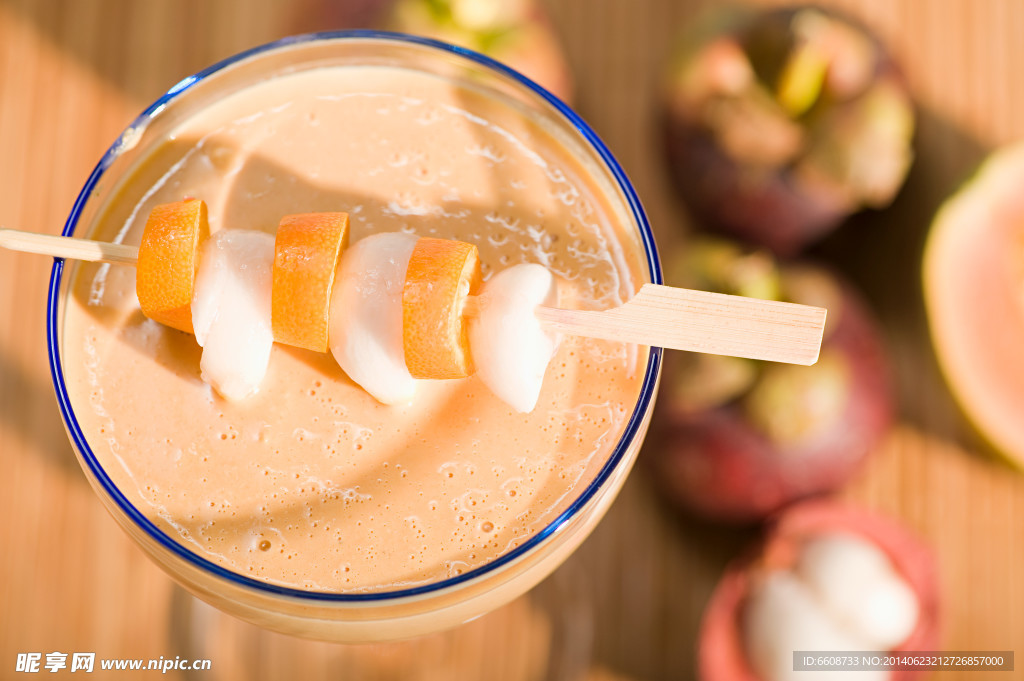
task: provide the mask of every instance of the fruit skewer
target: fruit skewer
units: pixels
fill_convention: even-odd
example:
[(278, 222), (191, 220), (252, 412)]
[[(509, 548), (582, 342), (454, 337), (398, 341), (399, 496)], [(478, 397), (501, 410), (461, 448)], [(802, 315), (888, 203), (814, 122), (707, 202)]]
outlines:
[[(826, 313), (822, 308), (650, 284), (644, 284), (635, 296), (624, 305), (605, 311), (577, 310), (539, 307), (536, 312), (543, 325), (557, 332), (666, 348), (806, 365), (814, 364), (818, 357)], [(133, 265), (137, 262), (139, 249), (135, 246), (76, 238), (46, 235), (0, 228), (0, 247), (59, 258)], [(472, 295), (464, 308), (468, 317), (476, 313)]]
[(560, 334), (803, 364), (815, 363), (822, 339), (825, 309), (647, 284), (628, 303), (604, 312), (557, 308), (557, 286), (550, 271), (537, 264), (513, 265), (483, 283), (477, 247), (469, 243), (397, 233), (376, 233), (348, 248), (348, 214), (339, 212), (290, 215), (280, 221), (275, 238), (261, 231), (222, 230), (210, 236), (205, 202), (196, 198), (155, 206), (148, 217), (139, 247), (6, 231), (0, 232), (0, 245), (54, 256), (137, 265), (136, 292), (142, 313), (151, 320), (194, 335), (202, 349), (202, 378), (227, 399), (242, 399), (260, 390), (274, 341), (320, 352), (331, 351), (346, 375), (385, 405), (410, 401), (420, 379), (463, 378), (475, 373), (493, 393), (520, 413), (533, 411)]

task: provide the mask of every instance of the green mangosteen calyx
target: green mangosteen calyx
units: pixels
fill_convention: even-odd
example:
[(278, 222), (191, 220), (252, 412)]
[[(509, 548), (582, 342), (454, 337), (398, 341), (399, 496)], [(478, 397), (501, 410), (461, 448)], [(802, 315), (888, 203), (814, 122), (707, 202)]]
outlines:
[(667, 403), (680, 412), (694, 414), (728, 404), (746, 393), (757, 380), (760, 368), (757, 362), (743, 358), (695, 353), (678, 353), (673, 356), (673, 371), (666, 373), (663, 383)]
[(909, 142), (913, 134), (914, 122), (910, 103), (904, 91), (891, 80), (880, 80), (859, 98), (845, 106), (820, 111), (815, 116), (814, 124), (810, 126), (806, 152), (793, 171), (797, 182), (839, 195), (853, 207), (860, 204), (879, 208), (890, 203), (902, 183), (912, 160), (912, 153)]
[(781, 275), (775, 259), (766, 251), (746, 249), (735, 243), (726, 240), (710, 238), (701, 238), (693, 242), (684, 250), (678, 252), (666, 259), (665, 275), (667, 284), (734, 295), (738, 295), (768, 300), (781, 300), (783, 295)]
[(471, 47), (478, 51), (488, 53), (496, 49), (503, 40), (515, 32), (527, 18), (529, 4), (521, 0), (399, 0), (394, 10), (395, 23), (399, 29), (425, 31), (429, 28), (451, 42)]
[(829, 338), (839, 324), (844, 312), (844, 295), (837, 281), (824, 270), (817, 267), (793, 264), (786, 267), (781, 276), (782, 300), (827, 309), (827, 318), (822, 340)]
[(827, 55), (814, 42), (802, 42), (791, 53), (777, 87), (776, 99), (792, 118), (798, 117), (810, 109), (821, 96), (829, 66)]
[(826, 349), (822, 353), (817, 363), (810, 367), (766, 363), (762, 370), (760, 379), (743, 401), (743, 406), (750, 421), (773, 442), (780, 447), (797, 445), (833, 428), (845, 413), (851, 381), (850, 368), (846, 359), (838, 352)]

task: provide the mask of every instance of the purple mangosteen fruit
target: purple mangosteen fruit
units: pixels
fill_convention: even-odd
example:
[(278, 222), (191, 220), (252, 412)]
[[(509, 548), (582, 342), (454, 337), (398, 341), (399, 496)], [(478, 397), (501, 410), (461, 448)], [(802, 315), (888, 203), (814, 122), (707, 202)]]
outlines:
[[(698, 678), (702, 681), (796, 681), (802, 679), (838, 678), (910, 681), (924, 675), (922, 669), (868, 670), (795, 670), (795, 651), (814, 651), (825, 656), (874, 650), (879, 655), (937, 650), (939, 642), (940, 624), (938, 568), (933, 550), (896, 521), (859, 509), (827, 501), (814, 501), (796, 505), (775, 518), (762, 545), (756, 551), (727, 568), (705, 609), (698, 644)], [(834, 657), (823, 662), (834, 665), (839, 661)]]
[(902, 76), (878, 40), (854, 22), (816, 7), (764, 11), (733, 9), (718, 11), (685, 40), (670, 69), (665, 98), (666, 151), (680, 194), (700, 223), (791, 256), (859, 209), (888, 206), (902, 184), (912, 159), (913, 107)]
[(808, 367), (694, 353), (667, 352), (653, 429), (646, 455), (660, 486), (671, 500), (714, 519), (735, 522), (753, 522), (800, 498), (833, 490), (850, 478), (887, 429), (891, 418), (892, 400), (886, 359), (878, 328), (864, 303), (849, 285), (824, 268), (800, 263), (779, 264), (767, 251), (754, 251), (727, 241), (704, 238), (666, 260), (666, 280), (672, 285), (825, 307), (829, 311), (819, 361)]

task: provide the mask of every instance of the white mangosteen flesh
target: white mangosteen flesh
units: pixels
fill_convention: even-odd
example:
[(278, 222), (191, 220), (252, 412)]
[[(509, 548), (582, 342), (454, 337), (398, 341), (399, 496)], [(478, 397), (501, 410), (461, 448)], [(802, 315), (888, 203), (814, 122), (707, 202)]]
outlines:
[(531, 412), (537, 403), (548, 364), (557, 347), (558, 336), (545, 331), (536, 315), (537, 306), (555, 304), (557, 293), (554, 277), (545, 267), (537, 264), (523, 264), (513, 266), (496, 274), (483, 285), (477, 300), (478, 314), (470, 320), (468, 332), (471, 352), (478, 376), (491, 391), (518, 412)]
[(899, 647), (916, 628), (920, 605), (915, 593), (898, 573), (885, 553), (867, 539), (846, 533), (831, 533), (814, 538), (802, 545), (796, 563), (791, 570), (772, 570), (753, 582), (743, 613), (742, 634), (748, 662), (755, 673), (765, 681), (786, 681), (813, 678), (817, 681), (882, 681), (891, 677), (888, 671), (794, 671), (794, 651), (804, 651), (821, 653), (877, 651), (890, 651)]
[(273, 344), (271, 317), (272, 270), (274, 255), (274, 237), (263, 232), (244, 230), (223, 230), (211, 236), (202, 247), (192, 303), (193, 325), (197, 341), (203, 349), (200, 365), (203, 380), (210, 385), (223, 397), (230, 400), (244, 399), (257, 392), (267, 371)]
[(348, 376), (382, 404), (406, 403), (412, 400), (417, 384), (406, 367), (403, 339), (403, 316), (402, 299), (407, 267), (418, 237), (410, 234), (396, 232), (375, 234), (360, 240), (345, 251), (340, 261), (332, 294), (330, 314), (329, 343), (333, 355)]
[(813, 591), (821, 604), (847, 628), (872, 643), (871, 649), (890, 650), (900, 645), (913, 631), (918, 621), (919, 605), (915, 593), (896, 571), (886, 554), (870, 542), (854, 535), (837, 533), (816, 538), (803, 546), (795, 572)]

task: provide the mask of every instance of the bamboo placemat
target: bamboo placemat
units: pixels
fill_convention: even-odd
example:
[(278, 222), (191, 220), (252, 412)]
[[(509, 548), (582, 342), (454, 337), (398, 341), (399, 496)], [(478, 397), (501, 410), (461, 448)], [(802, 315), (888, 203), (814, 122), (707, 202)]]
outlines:
[[(43, 314), (49, 261), (0, 251), (0, 658), (0, 678), (25, 678), (14, 673), (17, 652), (94, 651), (101, 657), (152, 658), (208, 652), (214, 669), (194, 678), (408, 678), (399, 659), (403, 654), (456, 665), (472, 678), (495, 678), (494, 658), (480, 657), (481, 647), (503, 651), (519, 662), (500, 667), (505, 678), (528, 678), (553, 647), (561, 651), (561, 677), (593, 667), (592, 678), (691, 679), (700, 612), (722, 568), (753, 536), (752, 532), (714, 528), (680, 516), (655, 498), (642, 471), (635, 472), (606, 520), (552, 581), (530, 598), (481, 621), (452, 642), (421, 642), (404, 653), (350, 650), (267, 634), (196, 604), (144, 557), (102, 509), (80, 471), (60, 423), (46, 365)], [(904, 520), (934, 545), (942, 563), (945, 647), (963, 650), (1011, 649), (1024, 640), (1024, 478), (979, 455), (935, 368), (927, 343), (917, 275), (920, 246), (932, 212), (989, 148), (1024, 136), (1024, 93), (1018, 75), (1024, 62), (1024, 4), (1011, 1), (849, 0), (832, 2), (876, 29), (895, 51), (921, 107), (916, 165), (898, 202), (885, 213), (857, 218), (815, 252), (840, 265), (867, 292), (883, 321), (895, 363), (902, 422), (843, 496)], [(57, 234), (81, 185), (107, 145), (142, 108), (180, 78), (237, 51), (289, 34), (343, 27), (353, 6), (315, 0), (285, 3), (274, 0), (0, 0), (0, 225)], [(577, 79), (577, 107), (613, 150), (638, 188), (662, 244), (670, 244), (691, 227), (664, 173), (657, 119), (657, 84), (675, 35), (707, 3), (661, 0), (552, 0), (547, 3)], [(967, 672), (948, 672), (943, 680), (975, 678)]]

